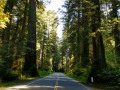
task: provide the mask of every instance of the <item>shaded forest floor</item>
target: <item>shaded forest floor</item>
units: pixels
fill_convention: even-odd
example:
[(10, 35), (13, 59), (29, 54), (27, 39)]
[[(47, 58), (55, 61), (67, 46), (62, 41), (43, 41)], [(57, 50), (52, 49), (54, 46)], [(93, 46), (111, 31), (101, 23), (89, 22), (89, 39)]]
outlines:
[(31, 79), (18, 80), (15, 80), (13, 81), (0, 83), (0, 90), (5, 90), (5, 88), (13, 86), (20, 85), (30, 81), (35, 80), (35, 78), (33, 78)]
[(38, 71), (39, 75), (38, 77), (28, 78), (21, 79), (10, 81), (6, 81), (2, 83), (0, 81), (0, 90), (4, 90), (5, 88), (17, 85), (20, 85), (28, 82), (39, 78), (42, 78), (50, 74), (52, 74), (52, 72), (48, 72), (43, 70), (40, 70)]
[(9, 81), (8, 83), (8, 81), (1, 83), (0, 84), (0, 90), (3, 90), (8, 87), (19, 85), (26, 83), (33, 80), (38, 79), (38, 77), (34, 77), (36, 78), (28, 78), (21, 80), (17, 79), (19, 80)]
[(79, 77), (72, 75), (68, 74), (66, 75), (76, 80), (81, 83), (94, 89), (95, 90), (120, 90), (120, 86), (117, 86), (104, 83), (87, 83), (84, 77)]
[(101, 83), (103, 84), (99, 83), (82, 83), (96, 90), (120, 90), (120, 87), (118, 86), (111, 85), (105, 84)]

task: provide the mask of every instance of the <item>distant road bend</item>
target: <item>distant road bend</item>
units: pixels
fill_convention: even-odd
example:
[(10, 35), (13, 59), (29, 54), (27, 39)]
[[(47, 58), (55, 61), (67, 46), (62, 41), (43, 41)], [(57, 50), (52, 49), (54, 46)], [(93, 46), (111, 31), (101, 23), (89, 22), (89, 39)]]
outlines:
[(26, 83), (28, 84), (20, 85), (8, 88), (5, 90), (94, 90), (84, 85), (77, 82), (77, 81), (70, 78), (66, 76), (62, 73), (54, 73), (54, 74), (47, 76), (41, 79), (36, 80)]

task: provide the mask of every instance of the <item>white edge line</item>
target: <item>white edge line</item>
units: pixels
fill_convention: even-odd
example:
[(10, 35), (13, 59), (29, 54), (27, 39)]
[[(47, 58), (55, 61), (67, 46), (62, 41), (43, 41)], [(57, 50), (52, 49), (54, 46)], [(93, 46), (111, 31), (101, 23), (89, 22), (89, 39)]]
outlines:
[(35, 81), (27, 82), (29, 83), (24, 85), (29, 85), (34, 83), (42, 79), (37, 79), (39, 80), (33, 80)]
[(27, 82), (29, 83), (24, 85), (30, 85), (34, 83), (47, 77), (49, 76), (45, 76), (45, 77), (39, 79), (29, 82)]

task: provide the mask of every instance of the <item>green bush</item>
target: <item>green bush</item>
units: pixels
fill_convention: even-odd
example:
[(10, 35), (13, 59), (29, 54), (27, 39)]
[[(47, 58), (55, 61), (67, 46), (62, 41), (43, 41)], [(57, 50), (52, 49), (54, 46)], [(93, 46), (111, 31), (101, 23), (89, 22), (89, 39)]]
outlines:
[(5, 73), (4, 72), (4, 76), (2, 76), (2, 81), (10, 81), (17, 80), (19, 76), (19, 73), (15, 71), (9, 71)]
[(73, 70), (73, 73), (78, 76), (83, 76), (87, 77), (88, 75), (89, 74), (87, 69), (85, 68), (75, 68), (77, 69)]
[(96, 77), (97, 75), (97, 81), (101, 82), (105, 83), (103, 82), (108, 83), (114, 85), (120, 85), (120, 68), (114, 68), (112, 69), (106, 69), (102, 71), (102, 72), (97, 74)]
[(51, 70), (51, 66), (50, 61), (45, 60), (43, 64), (42, 70), (49, 71)]
[(71, 77), (75, 78), (80, 81), (85, 82), (86, 82), (88, 77), (89, 73), (87, 68), (78, 68), (74, 69), (71, 75), (73, 75)]
[(44, 77), (52, 73), (50, 71), (42, 70), (38, 70), (39, 75), (40, 77)]

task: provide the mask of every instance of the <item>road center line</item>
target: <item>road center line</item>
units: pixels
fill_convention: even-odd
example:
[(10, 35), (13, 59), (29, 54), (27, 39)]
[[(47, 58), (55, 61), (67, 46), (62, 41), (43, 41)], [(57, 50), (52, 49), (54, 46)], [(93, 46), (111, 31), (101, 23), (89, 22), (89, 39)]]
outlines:
[(54, 90), (58, 90), (58, 86), (59, 74), (56, 80), (55, 87), (54, 85)]

